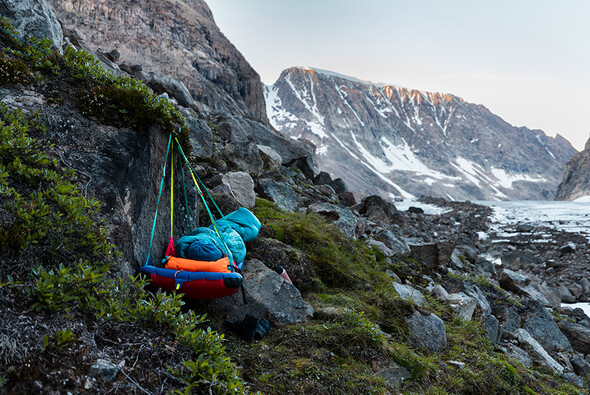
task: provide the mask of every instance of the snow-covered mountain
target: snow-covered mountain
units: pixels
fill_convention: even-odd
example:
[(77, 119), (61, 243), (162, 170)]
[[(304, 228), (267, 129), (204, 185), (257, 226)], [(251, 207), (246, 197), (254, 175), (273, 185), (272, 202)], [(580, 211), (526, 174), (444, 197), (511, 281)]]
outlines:
[(560, 181), (564, 165), (577, 151), (562, 136), (548, 137), (543, 131), (511, 126), (482, 105), (471, 104), (454, 95), (418, 91), (385, 84), (376, 84), (328, 71), (311, 68), (295, 67), (283, 71), (274, 85), (265, 87), (267, 113), (273, 127), (295, 139), (307, 139), (316, 145), (316, 160), (320, 169), (344, 180), (350, 189), (366, 193), (406, 197), (424, 195), (431, 195), (454, 199), (491, 200), (551, 199)]

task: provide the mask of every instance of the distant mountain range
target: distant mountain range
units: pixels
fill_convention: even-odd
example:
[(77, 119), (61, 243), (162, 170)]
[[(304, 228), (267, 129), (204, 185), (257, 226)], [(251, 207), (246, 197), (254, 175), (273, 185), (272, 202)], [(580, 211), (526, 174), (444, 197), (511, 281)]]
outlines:
[(391, 197), (404, 197), (431, 195), (460, 200), (488, 200), (553, 199), (557, 186), (561, 180), (564, 165), (577, 152), (563, 136), (549, 137), (542, 131), (512, 126), (483, 106), (469, 103), (459, 97), (449, 94), (424, 92), (385, 84), (376, 84), (328, 71), (311, 68), (294, 67), (284, 71), (273, 85), (265, 87), (266, 111), (272, 126), (294, 139), (311, 141), (316, 147), (315, 159), (320, 169), (344, 180), (350, 189), (369, 194), (380, 194)]

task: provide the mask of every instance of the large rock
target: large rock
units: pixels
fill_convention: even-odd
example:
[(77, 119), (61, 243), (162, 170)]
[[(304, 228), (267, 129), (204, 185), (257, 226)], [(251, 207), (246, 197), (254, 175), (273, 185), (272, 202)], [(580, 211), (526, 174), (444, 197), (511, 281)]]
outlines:
[(387, 229), (383, 230), (374, 236), (375, 240), (381, 241), (382, 242), (393, 251), (395, 255), (402, 255), (406, 254), (410, 252), (410, 248), (406, 242), (402, 238), (398, 237), (395, 233)]
[(590, 354), (590, 328), (571, 321), (566, 319), (558, 321), (558, 327), (562, 332), (568, 339), (573, 349), (584, 354)]
[(518, 272), (508, 269), (503, 269), (499, 275), (499, 283), (501, 287), (507, 290), (512, 292), (521, 293), (521, 288), (528, 285), (531, 280), (528, 276)]
[(446, 298), (451, 307), (460, 318), (467, 321), (471, 320), (476, 308), (477, 304), (476, 299), (466, 295), (464, 292), (457, 293), (451, 294)]
[(308, 208), (308, 212), (315, 212), (333, 221), (335, 225), (339, 228), (344, 235), (350, 239), (356, 239), (355, 232), (357, 225), (357, 217), (347, 208), (328, 203), (317, 203), (309, 206)]
[[(192, 149), (192, 154), (199, 158), (207, 158), (212, 156), (213, 152), (213, 134), (209, 126), (205, 120), (197, 118), (193, 113), (185, 112), (184, 114), (187, 119), (187, 123), (189, 127), (190, 138), (190, 142)], [(190, 180), (186, 180), (190, 183)]]
[(523, 328), (541, 344), (548, 352), (573, 351), (573, 348), (568, 339), (560, 330), (555, 322), (542, 305), (535, 303), (526, 310), (523, 317)]
[(373, 195), (364, 198), (361, 202), (352, 208), (356, 210), (362, 215), (373, 221), (380, 221), (387, 224), (403, 222), (403, 218), (396, 208), (394, 204), (385, 200), (381, 196)]
[(146, 85), (150, 87), (156, 94), (161, 94), (165, 93), (170, 97), (176, 100), (178, 104), (184, 107), (193, 107), (195, 104), (191, 94), (183, 82), (165, 75), (153, 72), (146, 72), (142, 70), (142, 67), (121, 65), (121, 69), (129, 73), (136, 79), (144, 81)]
[(0, 15), (7, 18), (17, 31), (19, 36), (26, 39), (33, 37), (40, 39), (51, 39), (54, 48), (61, 52), (63, 45), (63, 32), (60, 24), (51, 8), (45, 0), (3, 0), (0, 4)]
[(242, 273), (244, 278), (244, 287), (246, 298), (246, 304), (244, 304), (242, 293), (238, 292), (232, 296), (212, 301), (211, 306), (219, 311), (228, 318), (234, 320), (242, 320), (247, 313), (259, 318), (265, 318), (275, 325), (298, 323), (306, 321), (313, 316), (314, 312), (313, 308), (303, 300), (299, 291), (295, 286), (289, 283), (274, 271), (265, 266), (261, 261), (254, 259), (245, 262)]
[(426, 306), (427, 302), (425, 298), (421, 292), (410, 286), (401, 284), (402, 283), (393, 282), (393, 285), (396, 291), (399, 295), (402, 300), (409, 300), (413, 301), (416, 305), (421, 306)]
[(222, 176), (222, 183), (228, 186), (233, 196), (240, 205), (247, 208), (254, 208), (256, 201), (256, 195), (254, 191), (254, 182), (252, 178), (248, 173), (242, 172), (230, 172)]
[(413, 315), (406, 319), (410, 333), (410, 342), (414, 347), (423, 348), (431, 352), (438, 352), (443, 351), (446, 347), (447, 341), (444, 323), (439, 317), (434, 314), (430, 313), (426, 315), (416, 310)]
[(411, 373), (404, 367), (400, 365), (393, 361), (392, 361), (386, 366), (382, 367), (378, 370), (377, 375), (383, 379), (387, 387), (393, 390), (398, 390), (401, 386), (404, 380), (411, 377)]
[(535, 340), (525, 329), (520, 328), (516, 332), (516, 336), (522, 349), (526, 351), (532, 359), (532, 360), (540, 365), (548, 367), (558, 373), (563, 373), (564, 369), (557, 361), (550, 356), (540, 343)]
[(236, 142), (232, 141), (225, 146), (222, 152), (224, 160), (235, 170), (256, 174), (260, 173), (264, 165), (263, 161), (260, 156), (258, 147), (255, 143), (247, 142)]
[(300, 203), (299, 200), (299, 196), (293, 189), (292, 185), (287, 182), (277, 181), (265, 178), (263, 179), (259, 179), (257, 187), (257, 191), (261, 196), (270, 200), (283, 210), (292, 212), (296, 211)]
[(259, 151), (259, 154), (263, 162), (263, 170), (271, 171), (274, 170), (279, 170), (283, 161), (281, 156), (272, 148), (258, 143), (257, 147)]

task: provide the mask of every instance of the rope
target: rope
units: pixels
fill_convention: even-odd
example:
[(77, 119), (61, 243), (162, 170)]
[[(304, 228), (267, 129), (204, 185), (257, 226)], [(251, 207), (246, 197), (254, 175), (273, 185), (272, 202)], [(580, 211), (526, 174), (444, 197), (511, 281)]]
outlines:
[(186, 189), (185, 177), (184, 172), (184, 162), (180, 160), (181, 168), (182, 181), (185, 204), (186, 211), (189, 228), (190, 229), (192, 230), (191, 218), (189, 208), (188, 199)]
[(15, 34), (8, 31), (0, 27), (0, 30), (5, 32), (14, 37), (35, 48), (41, 51), (50, 56), (52, 55), (52, 54), (42, 49), (26, 40), (20, 37)]
[[(220, 209), (205, 184), (200, 178), (197, 173), (192, 167), (192, 166), (185, 156), (185, 159), (191, 171), (195, 173), (196, 177), (207, 194), (209, 198), (217, 210), (222, 219), (226, 218), (225, 217), (225, 216)], [(178, 146), (180, 147), (180, 144), (177, 138), (175, 137)], [(182, 151), (181, 147), (180, 150)], [(184, 158), (184, 153), (183, 156)]]
[(170, 200), (171, 200), (170, 215), (170, 227), (171, 231), (170, 235), (172, 239), (173, 236), (173, 214), (174, 198), (173, 194), (174, 188), (174, 156), (173, 152), (174, 148), (174, 146), (172, 143), (171, 150), (171, 176), (170, 191), (171, 195)]
[[(210, 210), (202, 191), (195, 177), (196, 172), (195, 172), (190, 163), (186, 157), (177, 139), (175, 139), (177, 143), (179, 152), (189, 168), (189, 171), (205, 207), (212, 222), (212, 224), (217, 235), (223, 244), (226, 254), (230, 259), (234, 266), (236, 265), (232, 254), (230, 250), (221, 236), (219, 231), (218, 231), (214, 217)], [(196, 177), (198, 178), (198, 174)]]
[(165, 177), (166, 168), (168, 156), (171, 145), (172, 138), (172, 134), (170, 134), (169, 138), (166, 152), (166, 156), (163, 167), (162, 176), (158, 196), (156, 210), (152, 227), (150, 242), (147, 259), (146, 260), (146, 264), (149, 260), (151, 255), (151, 250), (153, 242), (154, 235), (155, 233), (156, 223), (159, 205), (163, 188)]

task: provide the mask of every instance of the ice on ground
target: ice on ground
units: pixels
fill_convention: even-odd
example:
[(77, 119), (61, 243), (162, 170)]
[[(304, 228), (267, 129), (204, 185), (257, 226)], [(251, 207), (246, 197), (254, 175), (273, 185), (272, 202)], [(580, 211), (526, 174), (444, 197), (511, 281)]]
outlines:
[(404, 199), (406, 200), (398, 201), (394, 202), (397, 209), (401, 211), (407, 211), (411, 207), (418, 207), (424, 210), (424, 213), (428, 215), (440, 215), (451, 211), (453, 210), (447, 207), (442, 207), (431, 204), (423, 203), (414, 199)]
[(491, 217), (493, 224), (493, 230), (502, 235), (502, 237), (507, 237), (501, 228), (507, 225), (515, 226), (520, 223), (527, 223), (537, 227), (545, 226), (550, 228), (583, 235), (590, 240), (590, 201), (578, 201), (574, 202), (562, 201), (497, 201), (499, 202), (482, 201), (478, 202), (478, 204), (486, 205), (492, 207), (494, 211)]
[(590, 202), (590, 196), (585, 196), (578, 198), (573, 201), (575, 202), (583, 203), (586, 202)]

